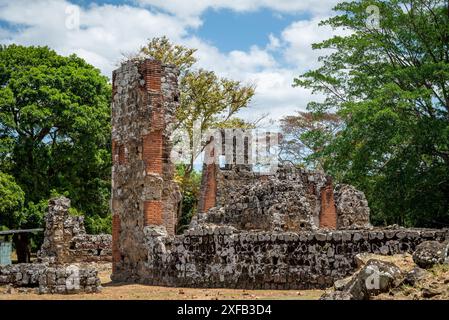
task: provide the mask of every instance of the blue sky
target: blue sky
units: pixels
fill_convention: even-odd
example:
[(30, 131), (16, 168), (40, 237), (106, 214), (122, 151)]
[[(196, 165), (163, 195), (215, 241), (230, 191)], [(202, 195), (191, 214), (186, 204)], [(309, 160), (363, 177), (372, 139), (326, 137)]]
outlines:
[(216, 10), (210, 9), (205, 12), (202, 16), (203, 20), (203, 25), (199, 28), (193, 31), (194, 34), (204, 39), (224, 52), (229, 52), (233, 50), (241, 50), (245, 51), (250, 49), (252, 45), (264, 46), (269, 39), (270, 34), (277, 35), (295, 21), (306, 18), (306, 14), (283, 14), (264, 8), (251, 12), (235, 12), (229, 9)]
[(291, 87), (294, 77), (318, 65), (317, 58), (322, 53), (313, 51), (310, 44), (331, 37), (336, 32), (326, 28), (318, 28), (318, 22), (332, 14), (331, 9), (337, 0), (191, 0), (99, 0), (95, 1), (77, 0), (18, 0), (14, 1), (0, 0), (0, 44), (16, 43), (27, 45), (47, 45), (63, 55), (74, 53), (80, 56), (98, 68), (109, 77), (124, 55), (135, 52), (150, 38), (165, 35), (174, 42), (198, 49), (197, 54), (198, 62), (196, 67), (210, 69), (222, 76), (257, 85), (256, 94), (249, 108), (240, 115), (251, 119), (268, 113), (270, 118), (275, 119), (305, 108), (309, 101), (321, 98), (304, 89)]

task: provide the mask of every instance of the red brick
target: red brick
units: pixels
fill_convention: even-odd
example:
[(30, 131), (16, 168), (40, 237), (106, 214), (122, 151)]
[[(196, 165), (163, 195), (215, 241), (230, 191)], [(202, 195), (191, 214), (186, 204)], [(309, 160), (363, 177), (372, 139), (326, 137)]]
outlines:
[(337, 217), (334, 197), (332, 180), (328, 177), (326, 184), (321, 191), (321, 201), (320, 224), (320, 228), (337, 229)]
[(161, 84), (162, 70), (161, 61), (149, 60), (145, 62), (145, 67), (144, 76), (146, 85), (146, 89), (151, 92), (160, 92), (161, 90)]
[(121, 256), (119, 244), (120, 230), (120, 216), (117, 214), (113, 214), (112, 221), (112, 256), (113, 270), (114, 272), (117, 263), (121, 261)]
[(124, 145), (123, 144), (118, 146), (118, 163), (121, 165), (125, 165), (127, 162), (127, 158), (126, 149)]
[(156, 95), (151, 95), (151, 106), (152, 110), (151, 117), (151, 126), (153, 130), (163, 130), (165, 127), (165, 122), (163, 108), (162, 109), (163, 102), (162, 95), (158, 94)]
[(142, 158), (145, 163), (147, 174), (153, 173), (158, 174), (162, 174), (162, 165), (163, 149), (162, 134), (162, 130), (156, 130), (147, 135), (143, 136), (143, 142)]
[(118, 155), (117, 142), (114, 140), (112, 140), (112, 156), (113, 164), (117, 164), (118, 162)]
[(153, 200), (151, 201), (144, 201), (144, 222), (146, 226), (149, 225), (162, 225), (162, 202)]
[(203, 198), (201, 202), (202, 206), (200, 209), (201, 212), (207, 212), (211, 208), (216, 206), (217, 183), (216, 178), (216, 163), (208, 164), (204, 173), (206, 175), (205, 179), (204, 190), (202, 196)]

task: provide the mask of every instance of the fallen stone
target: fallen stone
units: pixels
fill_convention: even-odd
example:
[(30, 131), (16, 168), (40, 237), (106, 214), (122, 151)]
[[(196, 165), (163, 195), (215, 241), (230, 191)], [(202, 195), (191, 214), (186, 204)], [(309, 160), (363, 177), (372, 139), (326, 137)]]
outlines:
[(434, 289), (427, 288), (423, 288), (421, 292), (422, 297), (428, 299), (437, 296), (441, 294), (442, 293)]
[(336, 291), (340, 291), (344, 290), (345, 286), (350, 282), (352, 278), (350, 277), (346, 277), (348, 278), (341, 279), (334, 282), (334, 288)]
[(354, 260), (357, 266), (357, 268), (360, 268), (364, 266), (371, 258), (372, 254), (370, 253), (358, 253), (354, 258)]
[(413, 255), (413, 259), (416, 264), (420, 267), (426, 269), (430, 268), (437, 264), (441, 264), (445, 263), (447, 252), (447, 248), (449, 245), (449, 243), (441, 243), (437, 241), (425, 241), (418, 245)]
[(332, 293), (323, 295), (323, 300), (343, 300), (347, 299), (354, 300), (367, 300), (370, 296), (374, 296), (388, 291), (393, 288), (398, 286), (402, 281), (402, 274), (399, 268), (395, 265), (391, 263), (373, 259), (370, 259), (361, 270), (354, 274), (343, 288), (339, 291), (335, 291)]
[(415, 284), (427, 276), (427, 271), (424, 269), (417, 267), (416, 267), (410, 271), (405, 275), (403, 283), (407, 285), (413, 286), (417, 285)]

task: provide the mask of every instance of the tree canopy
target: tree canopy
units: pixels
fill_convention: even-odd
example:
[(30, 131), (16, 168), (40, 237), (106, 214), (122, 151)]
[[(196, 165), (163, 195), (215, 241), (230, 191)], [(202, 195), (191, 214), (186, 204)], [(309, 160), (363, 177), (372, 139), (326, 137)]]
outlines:
[[(327, 49), (330, 53), (321, 57), (321, 66), (302, 75), (295, 79), (295, 84), (326, 95), (325, 101), (309, 103), (309, 110), (319, 113), (336, 110), (338, 115), (345, 122), (342, 129), (318, 155), (324, 160), (325, 169), (329, 171), (340, 181), (351, 183), (365, 191), (369, 200), (374, 223), (396, 223), (407, 225), (441, 227), (449, 224), (449, 0), (399, 0), (377, 1), (360, 0), (340, 3), (335, 7), (336, 15), (321, 24), (346, 29), (346, 35), (339, 35), (314, 45), (313, 49)], [(380, 18), (378, 26), (368, 23), (371, 12), (366, 9), (374, 4), (379, 10)]]
[[(180, 175), (177, 179), (183, 192), (182, 213), (178, 220), (180, 227), (186, 226), (196, 208), (200, 180), (198, 174), (194, 172), (194, 163), (208, 141), (196, 141), (195, 130), (205, 133), (210, 129), (229, 127), (230, 126), (244, 128), (250, 127), (253, 125), (237, 117), (237, 113), (248, 106), (255, 92), (255, 86), (230, 79), (219, 77), (215, 72), (202, 69), (198, 69), (194, 66), (197, 61), (194, 54), (197, 50), (173, 44), (165, 36), (160, 38), (154, 38), (141, 48), (139, 54), (132, 56), (131, 59), (155, 58), (167, 64), (176, 65), (180, 71), (179, 87), (180, 91), (180, 105), (176, 113), (176, 122), (174, 129), (183, 131), (180, 137), (174, 139), (174, 143), (189, 141), (189, 147), (190, 153), (186, 162), (178, 166), (177, 174)], [(199, 148), (194, 147), (195, 143), (199, 143)]]
[(28, 47), (11, 45), (0, 47), (0, 170), (11, 175), (23, 191), (25, 196), (25, 206), (29, 207), (49, 197), (52, 192), (63, 193), (71, 198), (73, 206), (87, 215), (107, 216), (109, 211), (110, 177), (111, 158), (110, 153), (110, 103), (111, 89), (107, 78), (101, 75), (99, 70), (88, 64), (82, 59), (74, 55), (63, 57), (46, 47)]
[(4, 225), (5, 226), (15, 227), (18, 224), (20, 224), (20, 216), (24, 203), (25, 195), (22, 189), (15, 182), (13, 177), (4, 173), (0, 172), (0, 226)]

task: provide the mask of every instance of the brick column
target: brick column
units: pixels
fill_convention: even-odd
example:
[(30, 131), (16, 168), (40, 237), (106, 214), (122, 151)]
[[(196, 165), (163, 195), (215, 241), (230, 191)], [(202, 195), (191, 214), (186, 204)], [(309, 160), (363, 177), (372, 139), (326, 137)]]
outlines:
[(331, 177), (326, 177), (326, 184), (321, 190), (321, 201), (320, 224), (320, 228), (335, 229), (337, 228), (337, 217), (335, 204), (333, 190), (333, 185)]
[(200, 212), (207, 212), (211, 208), (216, 206), (217, 181), (216, 180), (216, 164), (209, 164), (204, 166), (205, 168), (203, 172), (203, 181), (202, 183), (203, 187), (203, 191), (201, 195), (200, 206)]
[(145, 201), (144, 204), (144, 215), (145, 225), (162, 225), (162, 201), (152, 200), (150, 201)]
[(174, 169), (169, 156), (172, 147), (170, 141), (171, 128), (179, 102), (178, 77), (179, 73), (175, 66), (163, 64), (159, 61), (150, 59), (143, 61), (129, 61), (122, 64), (113, 74), (112, 125), (112, 147), (113, 151), (112, 186), (113, 240), (113, 273), (112, 277), (114, 281), (127, 281), (130, 275), (139, 272), (135, 269), (148, 253), (145, 240), (145, 226), (152, 225), (165, 226), (169, 234), (174, 234), (175, 216), (178, 208), (179, 188), (173, 178)]
[(113, 214), (112, 221), (112, 261), (113, 273), (116, 269), (116, 264), (121, 261), (121, 256), (119, 247), (120, 227), (120, 216), (117, 214)]
[[(147, 60), (143, 67), (143, 73), (145, 81), (145, 87), (149, 95), (150, 102), (152, 106), (151, 118), (149, 120), (150, 133), (142, 137), (142, 159), (145, 164), (145, 171), (147, 175), (158, 175), (162, 176), (163, 172), (163, 131), (165, 127), (163, 104), (164, 102), (161, 85), (162, 70), (161, 61)], [(144, 225), (163, 225), (163, 206), (162, 199), (158, 200), (145, 200), (143, 204), (144, 218)]]
[(162, 130), (156, 130), (158, 131), (153, 131), (147, 135), (143, 136), (142, 142), (143, 146), (142, 158), (145, 163), (146, 173), (149, 174), (162, 174), (162, 166), (163, 162), (162, 161), (163, 153)]
[(215, 147), (215, 143), (212, 137), (205, 149), (205, 157), (203, 167), (201, 186), (200, 196), (198, 210), (199, 208), (199, 212), (207, 212), (211, 208), (216, 206), (217, 188), (217, 169)]

